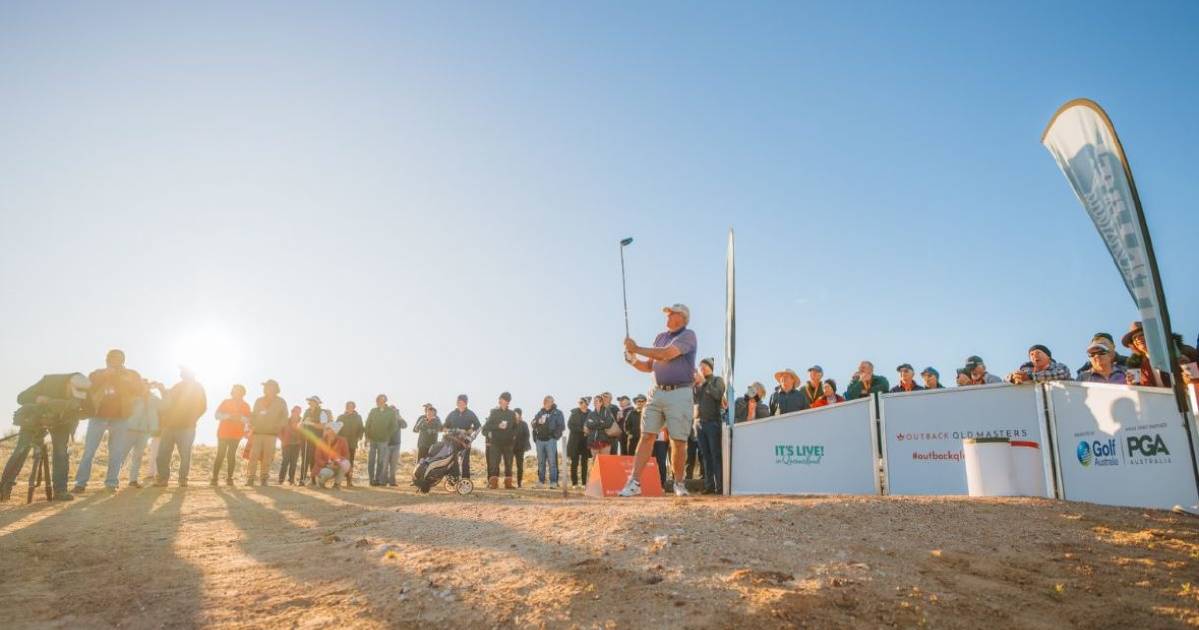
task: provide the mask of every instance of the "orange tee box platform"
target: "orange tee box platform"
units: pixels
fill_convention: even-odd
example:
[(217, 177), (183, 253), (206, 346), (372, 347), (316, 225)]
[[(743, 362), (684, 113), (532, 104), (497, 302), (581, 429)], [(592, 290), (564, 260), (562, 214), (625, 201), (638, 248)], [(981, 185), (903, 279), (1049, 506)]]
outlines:
[[(616, 496), (623, 488), (628, 479), (633, 466), (634, 456), (599, 455), (595, 464), (591, 469), (590, 475), (584, 495), (599, 498)], [(641, 496), (652, 497), (663, 497), (663, 490), (660, 480), (656, 460), (651, 457), (640, 474)]]

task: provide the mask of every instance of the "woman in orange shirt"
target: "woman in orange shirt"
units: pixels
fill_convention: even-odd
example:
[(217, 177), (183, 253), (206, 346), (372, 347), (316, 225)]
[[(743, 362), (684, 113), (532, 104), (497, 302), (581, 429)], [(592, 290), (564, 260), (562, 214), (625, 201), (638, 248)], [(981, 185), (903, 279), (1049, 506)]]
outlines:
[(226, 484), (232, 487), (238, 446), (245, 433), (246, 425), (251, 414), (251, 409), (245, 401), (246, 388), (239, 384), (233, 386), (230, 398), (223, 401), (216, 410), (215, 417), (219, 422), (217, 434), (218, 440), (218, 448), (210, 484), (216, 487), (223, 462), (227, 462)]

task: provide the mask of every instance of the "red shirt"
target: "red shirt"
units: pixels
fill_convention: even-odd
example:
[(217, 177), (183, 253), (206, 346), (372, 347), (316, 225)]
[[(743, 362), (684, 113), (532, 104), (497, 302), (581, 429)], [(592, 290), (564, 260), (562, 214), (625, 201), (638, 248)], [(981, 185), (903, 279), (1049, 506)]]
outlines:
[(346, 440), (340, 436), (331, 444), (322, 439), (315, 446), (315, 453), (313, 465), (313, 472), (314, 474), (324, 467), (331, 461), (348, 459), (348, 446)]
[[(831, 404), (827, 397), (822, 396), (814, 402), (809, 406), (813, 408), (826, 406)], [(835, 395), (835, 402), (843, 402), (846, 400), (840, 395)]]

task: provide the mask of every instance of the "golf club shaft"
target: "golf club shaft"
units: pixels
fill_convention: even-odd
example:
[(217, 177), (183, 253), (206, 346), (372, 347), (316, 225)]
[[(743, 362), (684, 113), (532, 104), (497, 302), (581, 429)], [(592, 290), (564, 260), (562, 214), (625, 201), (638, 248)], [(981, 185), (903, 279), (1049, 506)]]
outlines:
[(624, 316), (626, 332), (626, 339), (630, 336), (629, 322), (628, 317), (627, 294), (627, 289), (625, 275), (625, 265), (623, 255), (624, 245), (622, 244), (620, 248), (621, 267), (622, 275), (622, 295), (624, 310)]

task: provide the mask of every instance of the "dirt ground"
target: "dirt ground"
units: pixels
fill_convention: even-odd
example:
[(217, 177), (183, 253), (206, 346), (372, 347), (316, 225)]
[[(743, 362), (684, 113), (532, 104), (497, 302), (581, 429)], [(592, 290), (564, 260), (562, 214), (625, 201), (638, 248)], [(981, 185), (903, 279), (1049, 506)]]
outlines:
[(486, 491), (463, 498), (440, 490), (422, 497), (407, 489), (210, 488), (201, 480), (208, 467), (194, 468), (190, 488), (91, 490), (70, 503), (24, 503), (23, 492), (0, 506), (0, 582), (5, 627), (366, 627), (746, 627), (895, 627), (1146, 628), (1199, 626), (1199, 519), (1170, 513), (1028, 499), (776, 497), (598, 500), (537, 490)]

